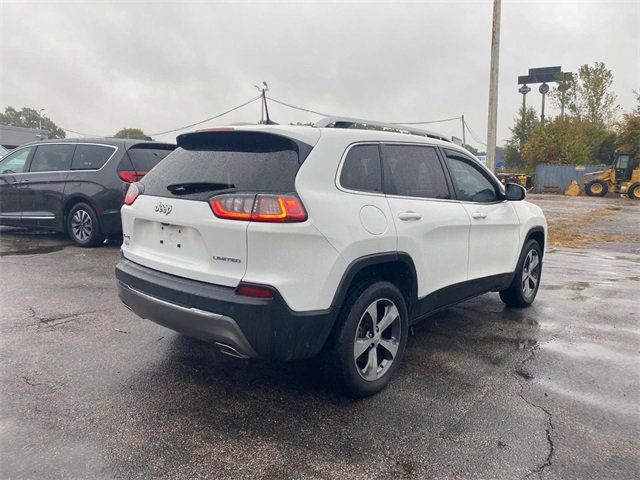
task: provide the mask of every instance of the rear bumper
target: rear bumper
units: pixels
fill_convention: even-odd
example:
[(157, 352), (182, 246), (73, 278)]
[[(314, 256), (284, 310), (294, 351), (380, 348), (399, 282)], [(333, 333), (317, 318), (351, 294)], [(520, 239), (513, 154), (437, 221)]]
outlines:
[(333, 310), (314, 312), (292, 312), (276, 290), (273, 299), (260, 299), (236, 295), (233, 288), (210, 284), (171, 275), (148, 268), (122, 258), (116, 266), (116, 274), (119, 296), (125, 305), (139, 316), (189, 336), (220, 344), (225, 352), (242, 357), (257, 357), (287, 360), (314, 357), (322, 348), (332, 328), (335, 318)]

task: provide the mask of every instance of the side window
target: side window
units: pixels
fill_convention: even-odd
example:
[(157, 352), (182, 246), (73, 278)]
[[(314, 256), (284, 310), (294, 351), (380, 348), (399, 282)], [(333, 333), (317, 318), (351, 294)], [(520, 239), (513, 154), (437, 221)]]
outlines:
[(48, 145), (42, 145), (38, 146), (30, 165), (29, 172), (46, 172), (65, 171), (70, 170), (72, 157), (75, 149), (75, 145), (63, 144), (52, 144)]
[(383, 157), (385, 184), (385, 192), (389, 194), (414, 197), (445, 199), (451, 198), (443, 169), (436, 152), (433, 147), (413, 145), (392, 145), (388, 144), (383, 146)]
[(76, 148), (71, 165), (71, 170), (96, 170), (102, 167), (115, 150), (111, 147), (95, 145), (87, 145), (79, 144)]
[(381, 169), (381, 165), (378, 145), (356, 145), (350, 149), (342, 167), (340, 178), (340, 185), (345, 188), (353, 190), (380, 192), (382, 191)]
[(27, 159), (28, 159), (29, 155), (33, 149), (33, 147), (28, 147), (15, 152), (4, 157), (0, 162), (0, 174), (7, 174), (20, 173), (24, 172)]
[(458, 199), (463, 201), (480, 202), (488, 203), (497, 201), (499, 198), (495, 185), (476, 167), (458, 157), (451, 156), (447, 154), (446, 162), (456, 189)]

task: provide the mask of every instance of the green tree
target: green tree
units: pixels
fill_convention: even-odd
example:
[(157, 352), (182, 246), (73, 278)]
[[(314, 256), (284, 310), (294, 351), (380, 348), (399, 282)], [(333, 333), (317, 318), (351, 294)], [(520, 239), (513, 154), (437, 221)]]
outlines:
[(622, 121), (616, 125), (617, 136), (616, 143), (617, 150), (621, 152), (634, 154), (637, 159), (640, 159), (640, 94), (635, 92), (638, 102), (638, 104), (632, 112), (624, 114)]
[(610, 163), (615, 143), (615, 134), (602, 125), (593, 123), (589, 121), (572, 117), (567, 117), (563, 119), (558, 117), (544, 124), (538, 123), (534, 128), (529, 139), (522, 150), (522, 158), (528, 166), (533, 167), (539, 163), (572, 164)]
[(595, 62), (593, 66), (584, 63), (579, 69), (577, 75), (568, 76), (564, 79), (559, 79), (551, 94), (552, 103), (558, 108), (564, 98), (566, 113), (576, 118), (605, 126), (610, 126), (614, 123), (620, 107), (616, 104), (616, 96), (611, 90), (614, 78), (611, 70), (607, 69), (603, 62)]
[(150, 139), (141, 129), (135, 128), (123, 128), (114, 135), (115, 138), (131, 139), (146, 140)]
[(537, 113), (533, 107), (520, 107), (517, 118), (514, 118), (514, 126), (510, 128), (512, 135), (505, 143), (505, 150), (504, 159), (505, 167), (512, 169), (522, 166), (522, 150), (524, 146), (529, 139), (534, 129), (539, 122), (537, 117)]
[(59, 127), (49, 118), (45, 116), (40, 116), (39, 111), (33, 108), (24, 107), (19, 111), (12, 107), (6, 107), (4, 113), (0, 113), (0, 124), (37, 129), (42, 125), (42, 129), (49, 131), (49, 138), (66, 138), (65, 131)]

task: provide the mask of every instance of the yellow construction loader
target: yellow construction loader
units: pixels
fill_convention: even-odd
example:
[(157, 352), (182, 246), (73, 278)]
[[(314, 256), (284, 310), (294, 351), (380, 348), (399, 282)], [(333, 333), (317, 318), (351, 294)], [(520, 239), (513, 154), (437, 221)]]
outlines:
[(630, 199), (640, 200), (640, 169), (633, 154), (625, 153), (617, 153), (614, 158), (614, 162), (609, 169), (594, 172), (584, 175), (583, 180), (585, 187), (585, 193), (590, 196), (604, 196), (609, 192), (622, 194), (626, 194)]

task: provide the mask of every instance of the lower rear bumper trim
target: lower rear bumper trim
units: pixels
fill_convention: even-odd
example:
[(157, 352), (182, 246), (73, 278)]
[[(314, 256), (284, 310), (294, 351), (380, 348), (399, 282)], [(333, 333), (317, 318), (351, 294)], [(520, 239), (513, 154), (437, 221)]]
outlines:
[(223, 345), (235, 352), (237, 357), (246, 358), (258, 356), (245, 337), (235, 320), (227, 316), (195, 308), (178, 305), (137, 290), (131, 287), (122, 281), (118, 281), (118, 293), (121, 300), (128, 308), (141, 317), (186, 335)]

